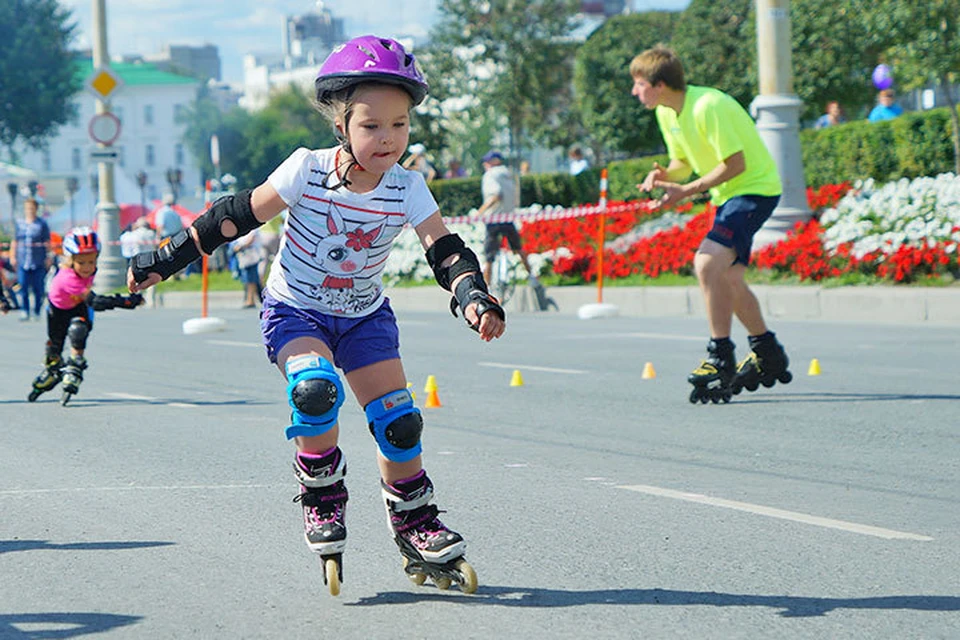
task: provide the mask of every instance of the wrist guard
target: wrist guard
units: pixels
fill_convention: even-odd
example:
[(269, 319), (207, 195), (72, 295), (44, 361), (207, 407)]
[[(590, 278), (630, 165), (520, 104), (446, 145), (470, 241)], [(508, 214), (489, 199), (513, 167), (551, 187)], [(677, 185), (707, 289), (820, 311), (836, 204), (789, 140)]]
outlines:
[[(450, 292), (452, 283), (462, 274), (481, 271), (479, 261), (475, 253), (465, 245), (458, 234), (448, 234), (437, 239), (426, 252), (427, 261), (434, 273), (438, 285)], [(444, 262), (450, 257), (458, 254), (459, 259), (450, 266), (443, 266)], [(484, 292), (486, 288), (484, 283)]]
[(138, 284), (146, 280), (150, 273), (158, 273), (164, 280), (177, 273), (202, 256), (188, 230), (184, 229), (173, 236), (163, 240), (155, 251), (141, 253), (134, 256), (130, 268), (134, 278)]
[[(197, 231), (200, 244), (203, 251), (209, 255), (218, 247), (230, 241), (240, 237), (259, 227), (263, 224), (254, 217), (251, 202), (252, 190), (246, 189), (235, 194), (222, 197), (212, 204), (209, 210), (195, 220), (192, 225)], [(234, 224), (237, 229), (237, 234), (227, 237), (222, 230), (222, 223), (228, 220)]]
[[(456, 318), (458, 306), (462, 316), (472, 330), (479, 331), (479, 322), (484, 314), (491, 311), (500, 316), (501, 320), (505, 320), (505, 312), (495, 297), (490, 294), (481, 274), (475, 273), (466, 276), (457, 284), (455, 294), (450, 303), (451, 312)], [(476, 303), (477, 323), (473, 324), (466, 317), (465, 310), (471, 303)]]
[(132, 309), (140, 305), (143, 301), (143, 297), (138, 293), (127, 296), (117, 294), (106, 296), (96, 294), (92, 292), (88, 295), (87, 304), (92, 307), (94, 311), (103, 311), (117, 308)]

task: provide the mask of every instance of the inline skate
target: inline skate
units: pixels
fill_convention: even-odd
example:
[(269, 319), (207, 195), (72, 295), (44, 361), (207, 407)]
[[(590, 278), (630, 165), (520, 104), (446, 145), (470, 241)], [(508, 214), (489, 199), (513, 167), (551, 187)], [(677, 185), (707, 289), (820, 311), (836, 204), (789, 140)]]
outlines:
[(87, 362), (83, 356), (77, 356), (71, 355), (64, 364), (61, 370), (63, 383), (62, 390), (61, 405), (66, 406), (72, 396), (78, 393), (80, 385), (83, 379), (83, 371), (88, 367)]
[(346, 473), (345, 458), (338, 446), (323, 454), (298, 453), (293, 466), (295, 474), (300, 484), (301, 492), (293, 501), (301, 503), (303, 509), (304, 535), (308, 548), (319, 555), (324, 569), (324, 581), (333, 597), (339, 595), (343, 578), (342, 565), (342, 553), (346, 545), (345, 505), (348, 500), (348, 494), (344, 480)]
[(720, 402), (729, 403), (732, 396), (731, 384), (736, 372), (736, 362), (734, 354), (735, 345), (727, 338), (718, 340), (712, 338), (707, 345), (708, 357), (688, 376), (688, 380), (694, 387), (689, 396), (689, 401), (695, 404), (699, 402), (705, 404), (709, 402), (716, 404)]
[(738, 364), (731, 391), (735, 394), (739, 394), (744, 388), (751, 392), (756, 391), (761, 383), (766, 388), (772, 387), (778, 381), (785, 385), (793, 379), (792, 373), (788, 370), (789, 360), (783, 346), (777, 341), (774, 332), (768, 332), (759, 336), (748, 336), (751, 353), (742, 361)]
[(385, 501), (390, 529), (402, 555), (405, 573), (414, 584), (422, 585), (429, 576), (439, 590), (447, 590), (452, 582), (456, 582), (463, 593), (474, 593), (477, 588), (477, 576), (473, 568), (463, 557), (466, 545), (461, 535), (446, 527), (437, 517), (440, 511), (431, 501), (434, 493), (432, 482), (422, 470), (410, 479), (390, 484), (381, 480), (382, 492)]
[(43, 393), (51, 390), (61, 381), (62, 377), (61, 368), (63, 364), (61, 357), (58, 355), (47, 355), (44, 368), (32, 383), (32, 389), (28, 396), (28, 401), (33, 402)]

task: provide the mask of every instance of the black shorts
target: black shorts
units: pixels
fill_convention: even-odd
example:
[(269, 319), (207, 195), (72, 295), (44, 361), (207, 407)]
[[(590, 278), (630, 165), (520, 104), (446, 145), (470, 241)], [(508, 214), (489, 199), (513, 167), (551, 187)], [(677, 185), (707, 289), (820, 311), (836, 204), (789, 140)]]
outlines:
[(493, 262), (501, 246), (501, 238), (506, 238), (509, 246), (514, 252), (519, 252), (522, 246), (520, 235), (514, 223), (509, 222), (507, 223), (495, 223), (486, 225), (486, 235), (484, 245), (484, 256), (487, 262)]
[(741, 195), (733, 197), (717, 208), (714, 224), (706, 237), (724, 246), (735, 249), (736, 259), (734, 263), (749, 264), (753, 238), (756, 233), (769, 218), (779, 202), (780, 196)]

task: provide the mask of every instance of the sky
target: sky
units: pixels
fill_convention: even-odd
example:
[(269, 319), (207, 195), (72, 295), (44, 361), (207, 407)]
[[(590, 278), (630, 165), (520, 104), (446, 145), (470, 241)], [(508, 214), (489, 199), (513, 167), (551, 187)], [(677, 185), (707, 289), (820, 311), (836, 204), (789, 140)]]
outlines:
[[(281, 24), (284, 16), (302, 14), (313, 10), (318, 3), (311, 0), (106, 0), (107, 46), (111, 57), (135, 54), (144, 55), (158, 53), (169, 44), (191, 45), (214, 44), (219, 48), (223, 79), (238, 84), (242, 82), (242, 58), (247, 53), (279, 53), (281, 49)], [(380, 35), (425, 37), (436, 20), (438, 0), (351, 0), (322, 2), (336, 17), (343, 18), (347, 37), (368, 33)], [(75, 48), (91, 48), (91, 19), (93, 0), (60, 0), (61, 4), (70, 10), (78, 26)], [(664, 9), (677, 10), (689, 5), (689, 0), (633, 0), (634, 10)]]

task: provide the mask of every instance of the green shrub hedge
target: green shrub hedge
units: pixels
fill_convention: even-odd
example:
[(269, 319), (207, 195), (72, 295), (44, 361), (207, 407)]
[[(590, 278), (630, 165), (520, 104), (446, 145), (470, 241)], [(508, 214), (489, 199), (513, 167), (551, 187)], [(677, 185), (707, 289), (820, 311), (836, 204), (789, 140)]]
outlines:
[(951, 172), (955, 169), (952, 141), (952, 126), (948, 109), (942, 108), (928, 111), (907, 113), (895, 119), (881, 122), (856, 121), (820, 130), (803, 130), (800, 135), (806, 184), (815, 187), (844, 181), (871, 178), (881, 182)]
[[(530, 175), (521, 177), (521, 207), (533, 204), (558, 205), (566, 207), (598, 202), (599, 196), (600, 168), (593, 167), (575, 176), (560, 172)], [(482, 202), (480, 177), (434, 180), (429, 185), (443, 215), (448, 216), (466, 215), (471, 209), (478, 208)], [(668, 161), (667, 156), (650, 156), (609, 163), (608, 168), (608, 200), (633, 200), (641, 197), (634, 186), (642, 180), (655, 161), (665, 166)]]

